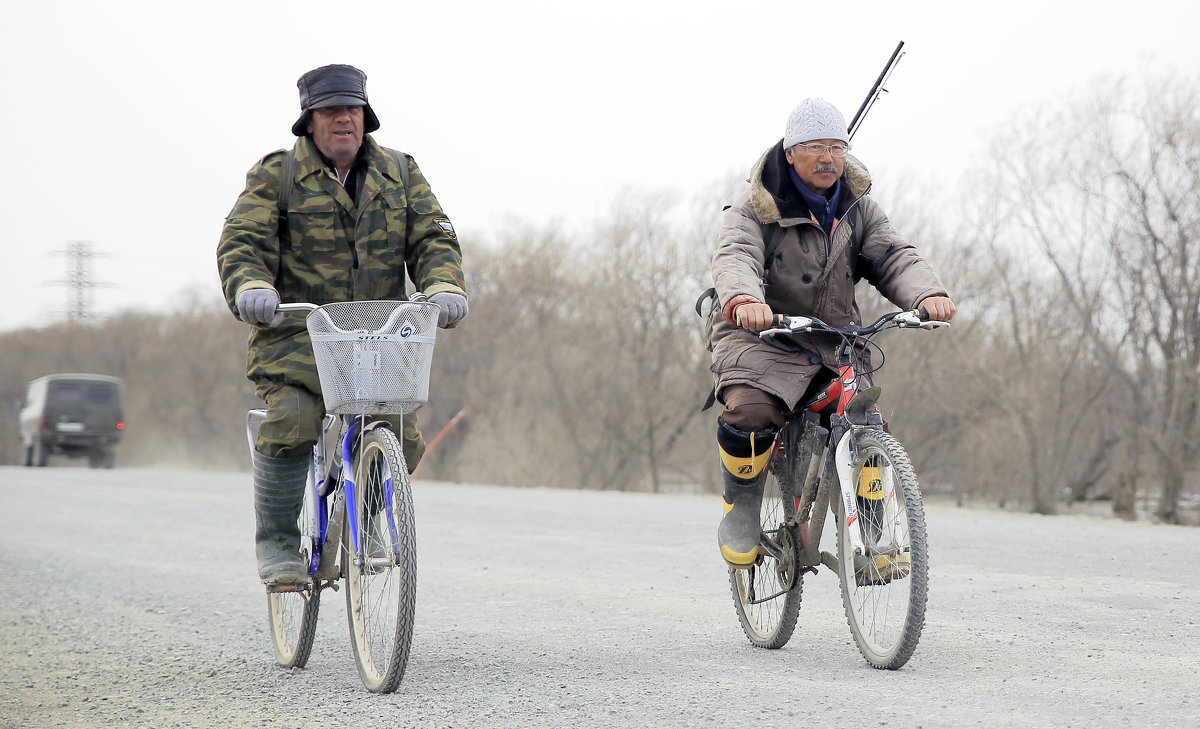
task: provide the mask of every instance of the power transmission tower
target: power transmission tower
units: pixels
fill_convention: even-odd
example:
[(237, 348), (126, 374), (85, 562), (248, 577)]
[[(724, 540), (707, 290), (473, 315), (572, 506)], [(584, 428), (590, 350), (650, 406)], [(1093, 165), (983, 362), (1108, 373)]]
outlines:
[(93, 244), (89, 241), (67, 241), (65, 253), (67, 258), (67, 276), (66, 280), (51, 283), (67, 285), (67, 321), (79, 323), (85, 322), (93, 316), (92, 305), (92, 289), (105, 284), (94, 281), (92, 270), (92, 261), (98, 254), (93, 251)]

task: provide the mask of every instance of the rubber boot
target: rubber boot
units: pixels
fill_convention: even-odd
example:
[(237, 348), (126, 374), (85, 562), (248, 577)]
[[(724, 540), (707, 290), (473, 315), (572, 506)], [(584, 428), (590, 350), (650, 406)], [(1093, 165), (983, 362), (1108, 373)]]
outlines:
[(267, 585), (294, 585), (309, 582), (308, 568), (299, 552), (300, 537), (298, 519), (302, 507), (310, 457), (269, 457), (255, 451), (254, 456), (254, 495), (256, 522), (255, 541), (260, 581)]
[(723, 558), (733, 568), (746, 568), (757, 561), (761, 536), (760, 513), (765, 475), (764, 469), (777, 429), (773, 427), (757, 432), (747, 432), (734, 428), (718, 417), (718, 444), (721, 457), (724, 486), (724, 515), (718, 528), (718, 541)]
[(907, 545), (897, 543), (894, 523), (888, 518), (889, 510), (893, 515), (897, 509), (895, 493), (884, 493), (884, 486), (881, 480), (879, 466), (864, 466), (860, 474), (857, 492), (857, 505), (861, 535), (869, 556), (854, 556), (856, 582), (859, 586), (870, 584), (886, 584), (892, 580), (905, 578), (910, 572), (910, 556), (904, 549)]

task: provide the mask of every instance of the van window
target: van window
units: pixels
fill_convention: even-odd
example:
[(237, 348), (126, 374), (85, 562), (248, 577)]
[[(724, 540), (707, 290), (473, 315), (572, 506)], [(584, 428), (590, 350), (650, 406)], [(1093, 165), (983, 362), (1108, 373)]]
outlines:
[(110, 387), (93, 385), (88, 387), (86, 395), (87, 402), (95, 404), (110, 404), (114, 398), (114, 389)]
[(83, 386), (73, 383), (58, 383), (52, 387), (53, 398), (54, 402), (65, 404), (82, 402), (83, 398)]

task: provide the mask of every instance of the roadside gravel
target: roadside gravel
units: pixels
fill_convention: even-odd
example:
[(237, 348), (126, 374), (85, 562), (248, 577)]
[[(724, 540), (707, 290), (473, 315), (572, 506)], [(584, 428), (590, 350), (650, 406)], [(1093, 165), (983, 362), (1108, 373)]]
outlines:
[(362, 688), (348, 647), (343, 593), (325, 591), (313, 657), (305, 670), (276, 668), (266, 632), (264, 595), (254, 576), (249, 475), (158, 471), (0, 468), (0, 560), (7, 572), (0, 591), (0, 726), (6, 729), (124, 727), (213, 729), (231, 727), (785, 727), (1200, 727), (1200, 530), (1077, 516), (1046, 517), (927, 504), (932, 564), (929, 610), (923, 638), (910, 664), (895, 673), (869, 669), (850, 641), (833, 573), (807, 578), (799, 628), (788, 646), (775, 652), (753, 649), (740, 631), (715, 543), (717, 498), (417, 483), (419, 586), (414, 648), (403, 684), (395, 695), (373, 696)]

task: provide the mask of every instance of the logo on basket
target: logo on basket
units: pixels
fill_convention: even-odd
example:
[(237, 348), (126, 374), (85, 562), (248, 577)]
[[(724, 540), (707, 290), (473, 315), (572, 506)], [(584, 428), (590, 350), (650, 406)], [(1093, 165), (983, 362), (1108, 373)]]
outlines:
[(399, 338), (406, 339), (413, 335), (415, 331), (411, 323), (405, 323), (398, 332)]

